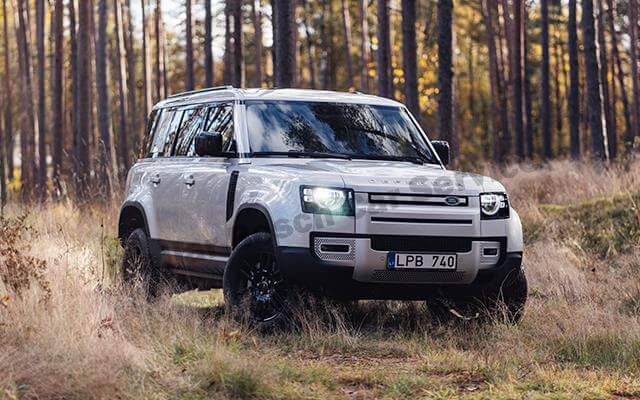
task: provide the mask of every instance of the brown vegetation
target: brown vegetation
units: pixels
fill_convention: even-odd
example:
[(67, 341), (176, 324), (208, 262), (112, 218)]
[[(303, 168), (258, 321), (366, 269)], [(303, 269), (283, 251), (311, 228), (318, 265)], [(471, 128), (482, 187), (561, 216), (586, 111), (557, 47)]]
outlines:
[(578, 398), (638, 398), (640, 391), (637, 375), (640, 368), (640, 234), (639, 183), (640, 164), (599, 170), (587, 165), (562, 162), (543, 170), (508, 169), (501, 178), (510, 190), (512, 203), (519, 210), (528, 237), (524, 264), (531, 282), (531, 299), (522, 323), (514, 327), (498, 323), (481, 326), (472, 324), (439, 325), (431, 321), (423, 303), (365, 302), (350, 306), (318, 305), (313, 313), (301, 314), (298, 331), (263, 337), (230, 322), (223, 315), (220, 292), (188, 293), (147, 303), (140, 294), (115, 285), (112, 274), (117, 268), (120, 250), (114, 238), (115, 210), (100, 208), (77, 209), (63, 204), (44, 206), (23, 218), (18, 205), (10, 204), (0, 238), (0, 398), (315, 398), (520, 398), (527, 396)]

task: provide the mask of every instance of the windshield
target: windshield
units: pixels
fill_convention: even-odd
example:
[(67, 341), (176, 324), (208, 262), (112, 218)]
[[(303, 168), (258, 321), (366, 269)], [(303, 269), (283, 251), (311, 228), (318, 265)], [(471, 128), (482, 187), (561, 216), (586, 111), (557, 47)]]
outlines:
[(373, 159), (415, 160), (437, 164), (425, 137), (413, 122), (405, 109), (400, 107), (357, 104), (348, 104), (317, 102), (279, 101), (246, 101), (247, 121), (251, 150), (254, 155), (285, 154), (322, 154), (328, 157), (332, 155), (354, 158)]

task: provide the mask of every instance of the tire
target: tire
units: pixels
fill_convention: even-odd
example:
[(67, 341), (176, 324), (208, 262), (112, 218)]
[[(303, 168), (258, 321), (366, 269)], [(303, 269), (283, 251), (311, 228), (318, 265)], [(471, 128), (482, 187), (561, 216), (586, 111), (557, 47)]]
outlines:
[(126, 286), (141, 288), (149, 299), (155, 297), (159, 294), (161, 284), (163, 281), (162, 276), (154, 259), (150, 250), (149, 241), (145, 232), (143, 229), (137, 228), (130, 234), (125, 243), (122, 264), (122, 279)]
[(225, 304), (227, 314), (241, 323), (245, 323), (261, 332), (266, 333), (289, 325), (293, 303), (293, 290), (282, 279), (277, 264), (271, 235), (267, 233), (257, 233), (249, 236), (240, 242), (233, 251), (226, 266), (223, 278), (223, 288)]
[(494, 318), (512, 324), (517, 324), (521, 319), (523, 315), (526, 302), (528, 295), (528, 282), (524, 270), (521, 268), (512, 271), (506, 276), (497, 290), (489, 300), (489, 308)]
[(496, 288), (482, 296), (476, 298), (442, 299), (434, 299), (427, 302), (428, 309), (433, 319), (438, 323), (462, 322), (463, 323), (475, 321), (480, 323), (495, 322), (505, 322), (511, 324), (517, 324), (522, 318), (528, 294), (528, 285), (524, 269), (519, 268), (510, 272)]

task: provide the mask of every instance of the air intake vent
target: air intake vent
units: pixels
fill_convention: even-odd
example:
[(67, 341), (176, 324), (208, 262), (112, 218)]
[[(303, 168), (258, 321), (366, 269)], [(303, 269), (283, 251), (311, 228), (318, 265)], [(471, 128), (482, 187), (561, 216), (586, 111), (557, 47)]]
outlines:
[(397, 270), (376, 270), (371, 274), (372, 281), (380, 282), (407, 283), (455, 283), (463, 281), (465, 273), (453, 271), (451, 272), (435, 271)]
[(331, 238), (319, 237), (314, 239), (314, 251), (318, 258), (325, 261), (351, 261), (355, 260), (355, 239), (337, 238)]

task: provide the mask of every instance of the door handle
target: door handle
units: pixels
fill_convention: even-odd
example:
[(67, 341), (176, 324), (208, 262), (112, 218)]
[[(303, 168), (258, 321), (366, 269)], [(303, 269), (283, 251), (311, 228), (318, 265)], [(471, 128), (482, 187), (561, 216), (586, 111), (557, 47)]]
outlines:
[(184, 183), (188, 186), (191, 186), (195, 184), (195, 180), (193, 176), (194, 175), (189, 175), (184, 179)]
[(159, 174), (155, 174), (151, 179), (151, 182), (155, 185), (156, 185), (160, 184), (161, 180), (161, 178)]

